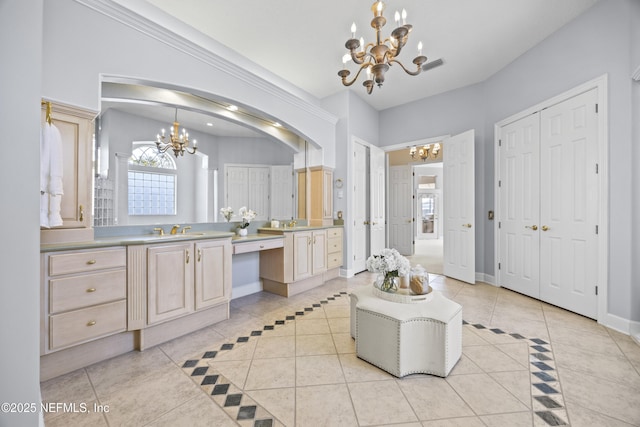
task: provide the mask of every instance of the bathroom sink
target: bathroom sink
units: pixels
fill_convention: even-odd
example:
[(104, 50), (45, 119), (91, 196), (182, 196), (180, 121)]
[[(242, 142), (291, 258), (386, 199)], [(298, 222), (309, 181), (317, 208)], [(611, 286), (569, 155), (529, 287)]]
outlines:
[(205, 233), (194, 232), (192, 233), (184, 233), (186, 234), (178, 233), (173, 235), (169, 234), (167, 234), (160, 236), (159, 235), (156, 237), (163, 238), (180, 238), (197, 237), (205, 235)]

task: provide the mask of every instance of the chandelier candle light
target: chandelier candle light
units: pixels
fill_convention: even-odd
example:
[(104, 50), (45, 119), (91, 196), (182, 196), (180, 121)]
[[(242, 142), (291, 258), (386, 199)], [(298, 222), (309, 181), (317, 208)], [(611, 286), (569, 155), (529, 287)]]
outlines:
[(175, 117), (169, 137), (170, 137), (170, 141), (165, 143), (165, 129), (161, 129), (161, 134), (157, 134), (156, 145), (160, 153), (164, 153), (170, 148), (172, 149), (176, 158), (179, 156), (184, 156), (184, 152), (186, 151), (190, 154), (194, 154), (197, 150), (197, 141), (193, 139), (193, 147), (190, 151), (188, 148), (189, 144), (188, 134), (184, 128), (179, 133), (179, 123), (177, 120), (177, 110), (176, 108)]
[(428, 159), (437, 159), (441, 147), (439, 143), (432, 144), (425, 145), (419, 149), (415, 146), (411, 147), (409, 153), (411, 157), (415, 159), (419, 157), (422, 161), (426, 161)]
[(422, 55), (422, 41), (418, 45), (419, 55), (412, 60), (417, 67), (415, 71), (410, 71), (400, 62), (396, 59), (407, 42), (412, 26), (406, 23), (406, 12), (403, 8), (402, 14), (395, 12), (395, 21), (396, 27), (389, 38), (382, 40), (381, 35), (381, 30), (387, 22), (383, 15), (385, 4), (381, 1), (376, 1), (371, 7), (374, 17), (370, 23), (376, 32), (376, 42), (364, 45), (364, 38), (356, 39), (356, 26), (354, 22), (351, 27), (351, 37), (344, 45), (351, 52), (343, 57), (343, 65), (350, 59), (360, 66), (356, 75), (351, 81), (346, 80), (350, 73), (346, 68), (339, 71), (338, 75), (342, 78), (343, 85), (350, 86), (357, 80), (362, 71), (366, 69), (367, 79), (363, 83), (369, 95), (373, 91), (374, 83), (381, 87), (385, 78), (385, 74), (391, 65), (396, 63), (408, 74), (414, 76), (420, 74), (423, 64), (427, 62), (427, 57)]

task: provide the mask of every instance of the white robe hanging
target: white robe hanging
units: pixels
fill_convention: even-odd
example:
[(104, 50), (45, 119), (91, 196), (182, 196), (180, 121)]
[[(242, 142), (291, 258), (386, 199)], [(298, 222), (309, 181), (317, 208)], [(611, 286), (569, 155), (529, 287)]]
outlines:
[(61, 200), (63, 193), (63, 159), (61, 135), (58, 129), (52, 124), (45, 123), (41, 131), (40, 152), (40, 164), (41, 168), (40, 181), (40, 190), (41, 194), (40, 207), (40, 223), (41, 227), (49, 228), (63, 225), (63, 221), (60, 213)]

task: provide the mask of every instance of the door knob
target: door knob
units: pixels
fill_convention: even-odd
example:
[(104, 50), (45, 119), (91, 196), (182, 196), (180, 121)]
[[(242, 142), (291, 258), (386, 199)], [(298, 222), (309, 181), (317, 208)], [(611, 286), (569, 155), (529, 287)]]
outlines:
[(467, 228), (471, 228), (472, 226), (472, 224), (468, 223), (467, 224), (463, 224), (462, 226)]
[(548, 231), (549, 229), (549, 227), (545, 225), (544, 225), (540, 228), (542, 228), (542, 231)]
[(369, 221), (367, 220), (366, 220), (362, 223), (365, 225), (369, 225)]
[(535, 231), (539, 228), (538, 227), (537, 225), (532, 225), (534, 226), (526, 226), (524, 227), (532, 230)]

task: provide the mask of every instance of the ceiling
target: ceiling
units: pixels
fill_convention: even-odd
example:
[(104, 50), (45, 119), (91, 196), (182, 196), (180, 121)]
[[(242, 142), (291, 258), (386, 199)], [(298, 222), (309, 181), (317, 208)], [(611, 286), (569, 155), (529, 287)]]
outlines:
[[(396, 10), (407, 9), (407, 23), (414, 25), (408, 42), (398, 59), (406, 66), (413, 68), (412, 60), (417, 54), (417, 43), (422, 40), (424, 53), (429, 62), (441, 58), (445, 64), (414, 77), (405, 74), (397, 65), (388, 70), (383, 88), (376, 87), (370, 96), (361, 85), (362, 77), (350, 88), (375, 109), (381, 110), (483, 81), (507, 65), (519, 56), (594, 4), (594, 0), (387, 0), (385, 16), (388, 21), (381, 34), (387, 38), (394, 26), (393, 15)], [(336, 72), (343, 68), (341, 58), (347, 51), (344, 45), (350, 34), (352, 21), (357, 24), (356, 38), (363, 36), (367, 44), (376, 35), (370, 26), (372, 1), (325, 0), (321, 1), (282, 0), (275, 1), (245, 0), (241, 1), (217, 0), (145, 0), (150, 4), (170, 14), (314, 96), (321, 99), (344, 89)], [(351, 62), (352, 77), (357, 71)]]
[[(203, 133), (221, 137), (265, 137), (265, 135), (234, 123), (230, 121), (218, 118), (211, 115), (196, 112), (183, 109), (179, 109), (177, 118), (181, 128), (185, 127), (188, 132), (198, 131)], [(105, 101), (103, 99), (101, 107), (103, 112), (109, 109), (114, 109), (124, 113), (152, 119), (164, 123), (164, 127), (168, 132), (175, 118), (176, 109), (172, 107), (146, 103), (119, 102)], [(155, 140), (155, 134), (149, 134), (149, 140)], [(156, 134), (160, 132), (160, 128), (157, 128)]]

